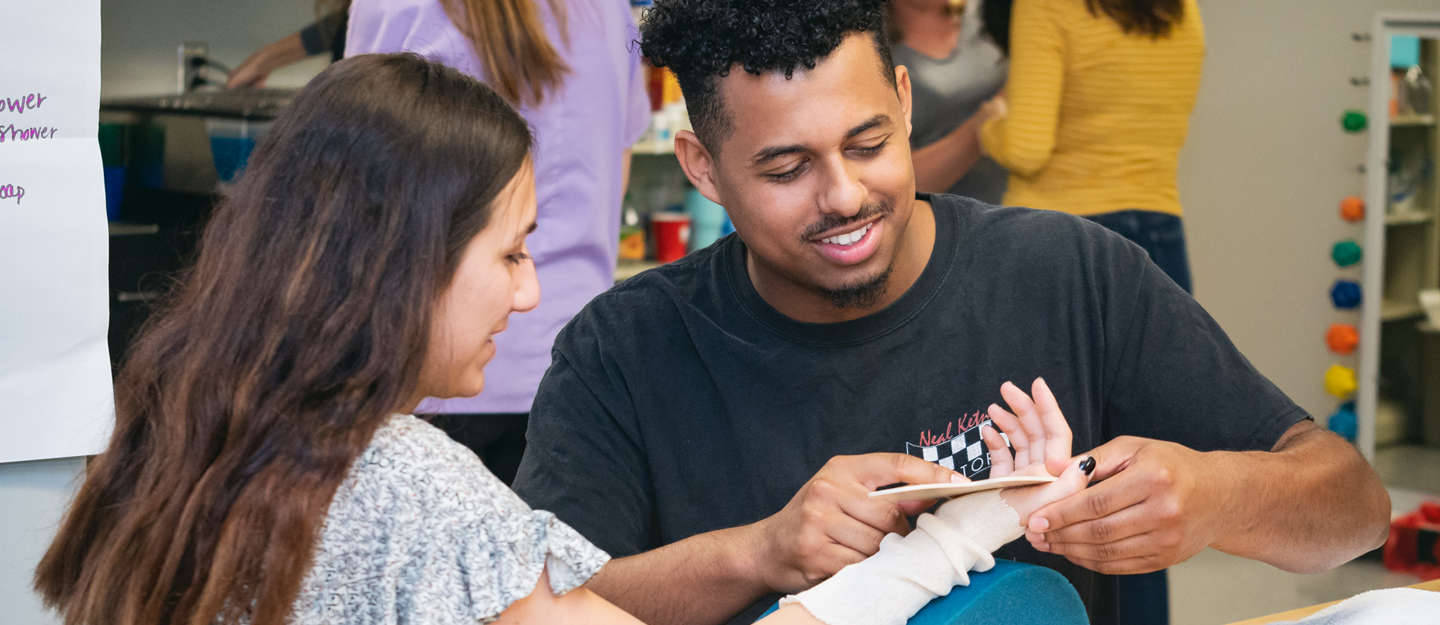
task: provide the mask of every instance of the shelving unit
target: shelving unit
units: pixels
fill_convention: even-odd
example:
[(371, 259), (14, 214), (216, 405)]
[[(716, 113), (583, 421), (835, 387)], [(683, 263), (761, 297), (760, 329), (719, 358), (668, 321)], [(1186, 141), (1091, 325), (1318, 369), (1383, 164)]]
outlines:
[[(1390, 117), (1390, 48), (1392, 35), (1411, 35), (1421, 37), (1421, 72), (1433, 82), (1440, 78), (1440, 15), (1382, 14), (1377, 17), (1371, 70), (1370, 145), (1367, 161), (1367, 207), (1361, 336), (1361, 355), (1357, 409), (1360, 425), (1356, 442), (1367, 458), (1375, 458), (1377, 414), (1395, 409), (1404, 416), (1401, 425), (1418, 422), (1425, 388), (1440, 381), (1423, 379), (1420, 327), (1425, 314), (1417, 296), (1421, 290), (1440, 288), (1440, 185), (1435, 168), (1440, 159), (1440, 126), (1436, 122), (1440, 99), (1433, 87), (1427, 112)], [(1425, 173), (1413, 198), (1400, 206), (1390, 203), (1390, 174), (1398, 168), (1418, 168)], [(1388, 410), (1376, 410), (1383, 402)]]

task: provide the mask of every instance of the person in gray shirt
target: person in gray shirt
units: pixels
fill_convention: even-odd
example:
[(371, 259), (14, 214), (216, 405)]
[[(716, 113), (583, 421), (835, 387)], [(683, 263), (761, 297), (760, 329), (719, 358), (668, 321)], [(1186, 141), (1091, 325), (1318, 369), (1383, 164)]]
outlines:
[(889, 4), (893, 61), (909, 69), (913, 98), (911, 143), (918, 192), (942, 192), (970, 197), (991, 204), (999, 204), (1005, 192), (1008, 171), (982, 153), (978, 139), (979, 128), (998, 108), (993, 102), (1005, 87), (1008, 65), (1005, 53), (984, 33), (981, 0), (971, 0), (958, 6), (950, 0), (893, 0)]

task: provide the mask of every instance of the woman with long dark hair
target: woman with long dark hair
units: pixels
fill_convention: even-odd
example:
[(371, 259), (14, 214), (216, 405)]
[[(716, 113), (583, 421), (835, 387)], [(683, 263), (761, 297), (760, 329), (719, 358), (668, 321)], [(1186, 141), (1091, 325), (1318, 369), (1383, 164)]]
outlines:
[[(399, 418), (423, 397), (476, 394), (484, 384), (482, 369), (510, 312), (533, 309), (540, 293), (524, 242), (535, 215), (529, 129), (500, 96), (457, 71), (407, 55), (362, 57), (333, 65), (302, 90), (261, 143), (238, 186), (223, 200), (202, 239), (200, 257), (165, 311), (150, 321), (116, 381), (116, 424), (108, 449), (91, 463), (86, 480), (36, 574), (36, 588), (72, 624), (283, 622), (298, 597), (344, 580), (307, 578), (307, 572), (340, 556), (353, 558), (344, 574), (394, 588), (396, 573), (364, 564), (365, 550), (405, 548), (373, 539), (388, 528), (412, 540), (431, 538), (442, 527), (393, 528), (416, 519), (390, 516), (369, 535), (333, 535), (325, 521), (387, 508), (376, 492), (394, 497), (435, 496), (384, 476), (381, 465), (433, 471), (412, 450), (433, 449), (436, 460), (468, 469), (444, 486), (510, 514), (479, 518), (468, 529), (492, 529), (491, 544), (540, 557), (514, 562), (517, 572), (537, 574), (547, 552), (567, 563), (577, 583), (599, 568), (604, 556), (550, 516), (531, 512), (475, 462), (444, 448), (445, 437), (411, 417)], [(468, 600), (481, 613), (516, 591), (503, 585)], [(415, 604), (388, 610), (433, 610)]]
[(1064, 211), (1090, 218), (1138, 243), (1167, 275), (1188, 292), (1192, 287), (1181, 217), (1182, 212), (1176, 179), (1179, 153), (1188, 133), (1188, 121), (1198, 93), (1205, 48), (1202, 18), (1196, 0), (1014, 0), (1009, 30), (1010, 74), (1006, 89), (1007, 114), (986, 123), (981, 140), (987, 153), (1011, 172), (1005, 204)]

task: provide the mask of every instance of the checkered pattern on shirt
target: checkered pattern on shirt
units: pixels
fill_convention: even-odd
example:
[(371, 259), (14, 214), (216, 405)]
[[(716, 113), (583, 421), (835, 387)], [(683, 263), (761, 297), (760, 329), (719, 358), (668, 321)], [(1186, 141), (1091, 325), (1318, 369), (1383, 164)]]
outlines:
[[(908, 454), (959, 472), (971, 479), (990, 468), (991, 464), (990, 454), (981, 437), (980, 430), (981, 426), (995, 427), (987, 420), (949, 440), (936, 445), (924, 446), (906, 442)], [(1001, 435), (1008, 444), (1008, 437), (1002, 431)]]

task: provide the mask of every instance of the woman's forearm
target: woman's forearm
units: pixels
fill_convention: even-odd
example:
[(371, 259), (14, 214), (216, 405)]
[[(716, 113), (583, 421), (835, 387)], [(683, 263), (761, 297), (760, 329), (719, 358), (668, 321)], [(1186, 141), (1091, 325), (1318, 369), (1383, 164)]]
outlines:
[(917, 192), (943, 193), (952, 187), (972, 169), (982, 156), (978, 133), (982, 120), (976, 114), (943, 138), (933, 143), (912, 151)]

